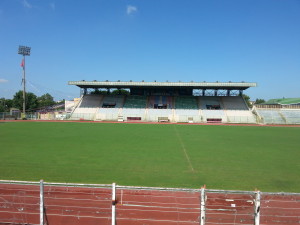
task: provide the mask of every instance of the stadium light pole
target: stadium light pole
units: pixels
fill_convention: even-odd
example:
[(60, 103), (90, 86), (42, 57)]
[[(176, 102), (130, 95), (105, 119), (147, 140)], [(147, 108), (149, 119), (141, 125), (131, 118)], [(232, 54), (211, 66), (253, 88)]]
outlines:
[(25, 56), (30, 56), (31, 47), (23, 46), (19, 46), (18, 53), (18, 54), (23, 55), (23, 61), (22, 59), (21, 67), (23, 67), (23, 77), (22, 81), (23, 85), (23, 116), (25, 116), (25, 109), (26, 103), (25, 99), (26, 95), (26, 83), (25, 76), (26, 78), (25, 73)]

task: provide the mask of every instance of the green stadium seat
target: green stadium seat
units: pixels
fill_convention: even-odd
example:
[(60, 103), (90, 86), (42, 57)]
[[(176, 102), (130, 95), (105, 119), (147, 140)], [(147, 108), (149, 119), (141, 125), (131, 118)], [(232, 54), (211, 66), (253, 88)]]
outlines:
[(193, 96), (177, 96), (175, 99), (175, 108), (178, 109), (198, 109), (197, 98)]
[(126, 100), (123, 107), (126, 108), (146, 108), (146, 100), (147, 100), (146, 96), (127, 96)]

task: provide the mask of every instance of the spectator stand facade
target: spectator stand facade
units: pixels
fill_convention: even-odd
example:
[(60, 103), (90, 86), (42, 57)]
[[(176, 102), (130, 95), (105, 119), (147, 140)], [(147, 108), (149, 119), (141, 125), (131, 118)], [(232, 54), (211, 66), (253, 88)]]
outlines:
[(261, 123), (268, 124), (300, 124), (300, 98), (290, 98), (286, 99), (282, 98), (284, 99), (272, 99), (269, 101), (263, 104), (258, 104), (254, 105), (253, 110), (258, 116), (259, 119)]
[[(71, 119), (76, 120), (120, 121), (127, 121), (131, 120), (135, 121), (152, 122), (183, 122), (198, 123), (202, 122), (235, 123), (256, 123), (256, 117), (249, 109), (242, 96), (243, 91), (251, 87), (256, 87), (256, 83), (236, 82), (143, 82), (123, 82), (119, 81), (115, 82), (105, 81), (70, 81), (68, 85), (77, 85), (81, 90), (81, 101), (71, 115)], [(124, 89), (128, 91), (129, 95), (121, 94)], [(116, 94), (115, 90), (119, 90), (120, 95)], [(92, 94), (97, 92), (102, 94)], [(113, 90), (114, 95), (110, 94)]]

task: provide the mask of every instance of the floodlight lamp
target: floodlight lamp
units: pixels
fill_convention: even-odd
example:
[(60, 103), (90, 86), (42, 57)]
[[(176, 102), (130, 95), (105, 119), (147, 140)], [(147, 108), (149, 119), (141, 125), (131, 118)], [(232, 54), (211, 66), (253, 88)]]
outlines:
[(30, 54), (30, 52), (31, 48), (26, 46), (19, 46), (18, 53), (19, 54), (25, 56), (29, 56)]

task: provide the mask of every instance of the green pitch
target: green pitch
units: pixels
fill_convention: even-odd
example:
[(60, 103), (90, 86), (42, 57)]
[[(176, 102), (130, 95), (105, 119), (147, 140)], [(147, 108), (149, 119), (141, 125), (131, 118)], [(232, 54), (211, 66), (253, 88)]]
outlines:
[(41, 179), (54, 182), (107, 183), (115, 182), (122, 185), (156, 186), (171, 187), (185, 187), (198, 188), (205, 184), (212, 189), (229, 189), (250, 190), (275, 191), (300, 192), (300, 128), (278, 127), (262, 127), (186, 125), (130, 124), (80, 123), (28, 122), (8, 122), (0, 124), (0, 179), (27, 180), (37, 181)]

